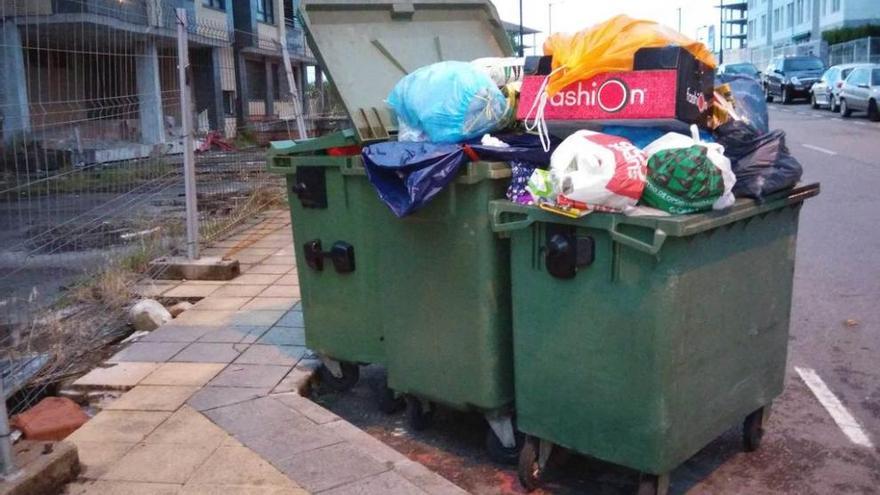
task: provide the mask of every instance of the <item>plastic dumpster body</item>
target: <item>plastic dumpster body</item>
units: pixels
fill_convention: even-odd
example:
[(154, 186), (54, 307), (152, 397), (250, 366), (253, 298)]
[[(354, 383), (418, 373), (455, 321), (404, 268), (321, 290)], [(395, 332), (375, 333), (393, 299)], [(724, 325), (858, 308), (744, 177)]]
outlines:
[(575, 221), (530, 207), (497, 201), (492, 203), (493, 229), (511, 237), (512, 297), (514, 329), (515, 383), (518, 428), (531, 436), (520, 456), (520, 478), (528, 488), (538, 482), (553, 444), (646, 473), (642, 481), (657, 492), (668, 482), (667, 474), (726, 430), (747, 418), (744, 439), (748, 451), (757, 447), (770, 403), (783, 391), (799, 211), (804, 199), (818, 194), (818, 185), (800, 187), (760, 204), (741, 199), (729, 211), (666, 217), (631, 217), (597, 212)]
[[(286, 175), (286, 180), (300, 287), (307, 346), (325, 359), (341, 362), (345, 369), (336, 386), (341, 389), (354, 384), (358, 376), (349, 363), (385, 363), (385, 355), (380, 317), (382, 308), (377, 304), (378, 278), (376, 254), (382, 249), (380, 232), (384, 223), (390, 222), (395, 218), (377, 197), (373, 188), (366, 179), (360, 156), (329, 156), (324, 152), (329, 149), (342, 148), (357, 143), (351, 130), (324, 137), (296, 142), (273, 142), (269, 158), (269, 170)], [(347, 246), (345, 251), (332, 252), (343, 245)]]
[[(310, 47), (335, 88), (353, 126), (348, 135), (277, 144), (270, 167), (287, 175), (308, 345), (318, 351), (327, 365), (336, 361), (385, 363), (391, 388), (406, 396), (412, 426), (425, 427), (433, 403), (485, 412), (496, 434), (489, 437), (512, 449), (515, 445), (510, 413), (513, 400), (508, 243), (492, 233), (487, 202), (503, 197), (510, 173), (507, 164), (476, 162), (465, 165), (456, 180), (418, 212), (397, 220), (379, 198), (364, 174), (361, 156), (327, 157), (327, 148), (367, 144), (395, 138), (397, 122), (384, 100), (401, 77), (432, 62), (510, 56), (513, 49), (490, 0), (404, 2), (350, 0), (310, 0), (300, 10)], [(331, 250), (339, 240), (354, 248), (354, 271), (337, 274)], [(310, 179), (326, 190), (326, 207), (316, 208), (301, 201), (313, 188), (302, 182)], [(320, 239), (324, 263), (323, 272), (308, 263), (309, 241)], [(354, 383), (344, 377), (356, 373), (356, 366), (340, 370), (344, 387)]]

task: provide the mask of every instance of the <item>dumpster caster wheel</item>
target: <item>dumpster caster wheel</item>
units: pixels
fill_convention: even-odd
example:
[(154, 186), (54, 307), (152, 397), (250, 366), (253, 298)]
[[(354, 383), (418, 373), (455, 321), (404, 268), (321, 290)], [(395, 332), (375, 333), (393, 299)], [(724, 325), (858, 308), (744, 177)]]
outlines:
[(410, 428), (415, 431), (422, 431), (426, 429), (431, 425), (433, 417), (433, 410), (426, 407), (420, 399), (412, 396), (406, 396), (405, 400), (406, 406), (406, 415)]
[(402, 410), (406, 406), (404, 399), (396, 396), (394, 391), (389, 388), (387, 384), (387, 377), (383, 377), (380, 383), (376, 384), (374, 387), (374, 391), (379, 411), (385, 414), (390, 415)]
[(643, 473), (640, 477), (638, 486), (637, 495), (667, 495), (669, 487), (669, 475), (658, 475)]
[(541, 440), (530, 436), (526, 436), (519, 454), (517, 474), (520, 483), (524, 489), (528, 492), (534, 491), (540, 487), (546, 474), (547, 461), (549, 457), (549, 452), (550, 446), (548, 443), (543, 456), (541, 450)]
[(505, 447), (492, 428), (487, 428), (486, 441), (486, 449), (491, 460), (496, 463), (504, 465), (517, 465), (520, 455), (520, 451), (523, 445), (523, 435), (514, 431), (515, 447)]
[(764, 432), (764, 408), (761, 408), (748, 415), (744, 421), (743, 428), (743, 447), (745, 452), (754, 452), (760, 447)]
[(359, 365), (347, 362), (340, 362), (339, 365), (342, 376), (338, 377), (334, 375), (326, 365), (322, 364), (318, 369), (319, 378), (321, 383), (326, 385), (333, 390), (339, 392), (344, 392), (349, 390), (359, 381)]

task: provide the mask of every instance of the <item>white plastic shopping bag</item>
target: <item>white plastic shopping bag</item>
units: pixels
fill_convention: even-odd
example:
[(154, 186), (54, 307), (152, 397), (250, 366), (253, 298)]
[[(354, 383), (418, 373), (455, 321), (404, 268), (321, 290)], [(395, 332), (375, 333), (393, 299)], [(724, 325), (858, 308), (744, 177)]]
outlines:
[(573, 200), (595, 206), (602, 206), (619, 210), (623, 210), (636, 205), (641, 196), (646, 182), (647, 160), (644, 154), (628, 140), (621, 137), (585, 130), (581, 130), (569, 136), (559, 145), (552, 155), (550, 170), (555, 192)]

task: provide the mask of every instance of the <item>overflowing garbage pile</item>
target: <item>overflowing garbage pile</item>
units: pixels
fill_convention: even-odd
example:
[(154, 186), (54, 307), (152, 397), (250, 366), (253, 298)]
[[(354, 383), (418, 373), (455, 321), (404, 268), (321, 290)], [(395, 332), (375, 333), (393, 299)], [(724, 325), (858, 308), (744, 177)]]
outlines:
[(565, 216), (579, 217), (595, 211), (640, 215), (686, 214), (731, 208), (738, 196), (759, 200), (797, 184), (803, 169), (786, 147), (784, 131), (769, 131), (766, 103), (759, 85), (751, 79), (733, 77), (715, 78), (715, 60), (705, 46), (654, 22), (619, 16), (574, 34), (552, 34), (544, 44), (544, 57), (502, 58), (439, 62), (419, 69), (401, 78), (386, 100), (398, 118), (398, 140), (368, 145), (361, 150), (368, 176), (382, 199), (399, 218), (419, 210), (454, 180), (463, 164), (479, 160), (508, 162), (512, 176), (506, 198), (517, 203), (533, 205)]

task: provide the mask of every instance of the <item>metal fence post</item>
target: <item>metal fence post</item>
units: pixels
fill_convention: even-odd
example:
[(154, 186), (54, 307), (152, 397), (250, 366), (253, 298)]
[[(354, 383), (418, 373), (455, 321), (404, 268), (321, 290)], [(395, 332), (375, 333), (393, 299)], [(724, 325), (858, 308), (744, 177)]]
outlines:
[(180, 92), (181, 116), (184, 138), (183, 144), (186, 217), (186, 236), (187, 256), (191, 259), (197, 259), (199, 255), (199, 231), (197, 211), (193, 120), (191, 101), (191, 80), (188, 50), (188, 33), (187, 10), (179, 7), (176, 11), (177, 21), (177, 40), (178, 72)]
[(0, 379), (0, 476), (3, 479), (9, 479), (14, 478), (18, 471), (15, 461), (11, 438), (6, 405), (6, 399), (4, 391), (2, 379)]

